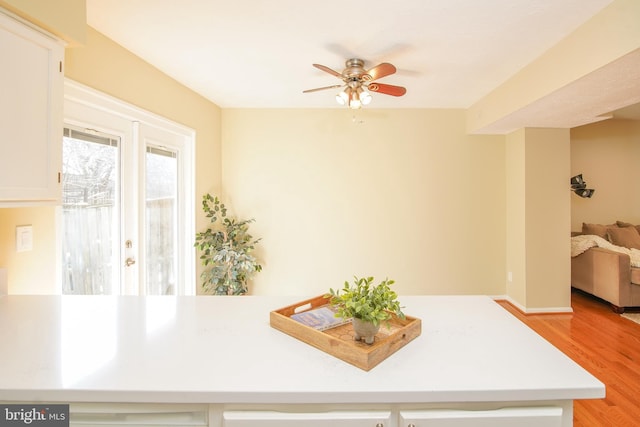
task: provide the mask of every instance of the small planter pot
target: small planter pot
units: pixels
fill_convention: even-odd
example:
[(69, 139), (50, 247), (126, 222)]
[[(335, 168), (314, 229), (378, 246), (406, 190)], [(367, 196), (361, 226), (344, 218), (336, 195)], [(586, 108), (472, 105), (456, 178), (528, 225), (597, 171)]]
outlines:
[(365, 321), (355, 318), (353, 318), (352, 323), (355, 335), (354, 338), (357, 341), (361, 340), (370, 345), (373, 344), (375, 336), (379, 330), (381, 324), (375, 325), (371, 322)]

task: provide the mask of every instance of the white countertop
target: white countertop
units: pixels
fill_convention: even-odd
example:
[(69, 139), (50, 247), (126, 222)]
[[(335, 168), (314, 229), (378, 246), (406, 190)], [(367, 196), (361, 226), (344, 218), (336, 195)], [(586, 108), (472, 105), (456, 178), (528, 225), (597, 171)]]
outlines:
[(308, 298), (246, 296), (240, 297), (210, 297), (0, 296), (0, 401), (234, 403), (397, 403), (565, 400), (605, 397), (603, 384), (490, 299), (482, 296), (400, 296), (406, 314), (422, 319), (422, 334), (367, 373), (269, 326), (269, 312)]

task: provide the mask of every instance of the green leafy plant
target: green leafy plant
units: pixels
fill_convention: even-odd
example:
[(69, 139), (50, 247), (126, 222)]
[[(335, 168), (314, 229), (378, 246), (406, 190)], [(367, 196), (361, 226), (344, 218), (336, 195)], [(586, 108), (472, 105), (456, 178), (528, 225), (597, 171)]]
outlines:
[(354, 276), (354, 281), (352, 286), (346, 280), (342, 289), (338, 290), (331, 289), (325, 296), (330, 299), (330, 304), (336, 308), (336, 316), (344, 318), (356, 318), (366, 322), (371, 322), (375, 325), (379, 325), (382, 321), (389, 321), (393, 313), (404, 320), (405, 316), (398, 300), (396, 292), (392, 291), (390, 287), (395, 281), (386, 279), (376, 285), (373, 284), (374, 277), (360, 278)]
[(201, 273), (202, 285), (205, 291), (219, 295), (241, 295), (247, 293), (249, 280), (257, 273), (261, 271), (262, 267), (251, 253), (260, 239), (255, 239), (248, 232), (249, 225), (255, 219), (239, 220), (227, 216), (227, 210), (224, 204), (216, 197), (205, 193), (202, 203), (203, 209), (210, 221), (210, 226), (204, 231), (196, 234), (195, 245), (201, 252), (200, 258), (206, 269)]

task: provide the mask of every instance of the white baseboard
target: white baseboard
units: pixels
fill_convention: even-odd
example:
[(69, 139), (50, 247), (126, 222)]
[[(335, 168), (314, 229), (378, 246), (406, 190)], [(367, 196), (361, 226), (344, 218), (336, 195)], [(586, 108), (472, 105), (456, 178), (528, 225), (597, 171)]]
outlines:
[(495, 300), (505, 300), (522, 312), (526, 314), (532, 314), (569, 313), (573, 313), (572, 307), (555, 307), (533, 308), (529, 308), (525, 307), (507, 295), (491, 296)]

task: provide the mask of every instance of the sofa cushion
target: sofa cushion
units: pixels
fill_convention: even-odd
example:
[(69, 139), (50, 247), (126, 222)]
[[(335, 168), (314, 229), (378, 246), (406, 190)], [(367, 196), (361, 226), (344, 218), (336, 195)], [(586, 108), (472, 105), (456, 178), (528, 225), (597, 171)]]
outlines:
[(617, 246), (640, 249), (640, 235), (635, 227), (612, 227), (607, 230), (608, 237), (610, 242)]
[(631, 281), (633, 284), (640, 285), (640, 268), (633, 268), (632, 266), (631, 271)]
[(636, 225), (626, 222), (620, 221), (616, 221), (617, 226), (620, 227), (634, 227), (640, 234), (640, 225)]
[(582, 235), (596, 235), (605, 239), (608, 239), (607, 233), (607, 229), (611, 227), (617, 227), (617, 224), (606, 225), (602, 224), (582, 223)]

